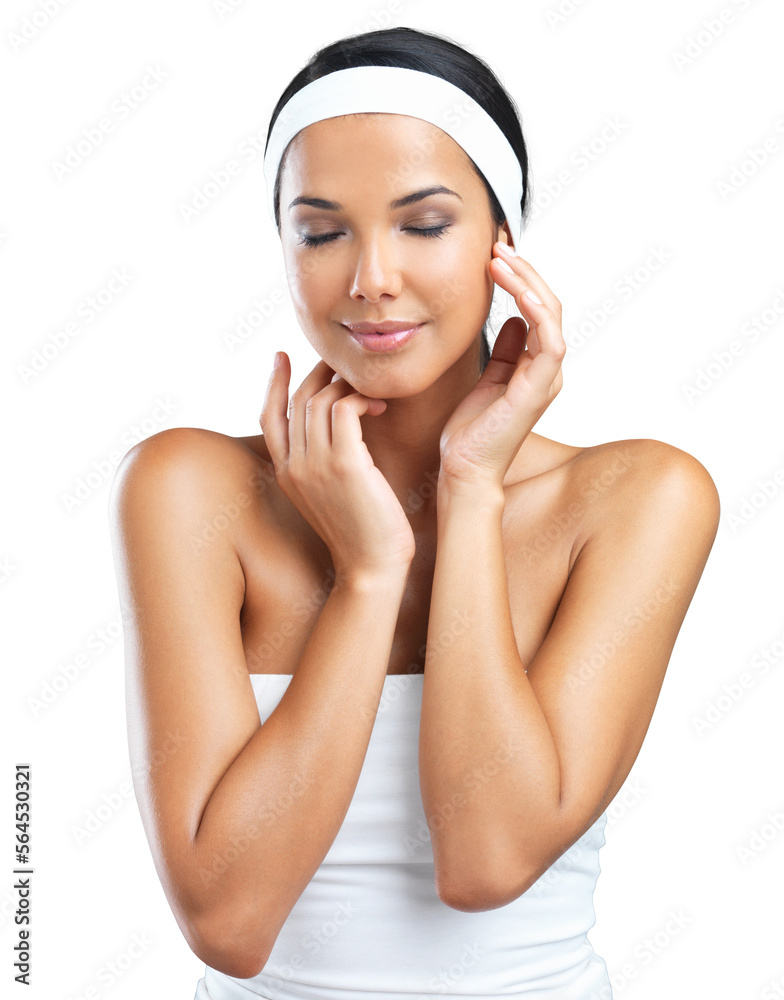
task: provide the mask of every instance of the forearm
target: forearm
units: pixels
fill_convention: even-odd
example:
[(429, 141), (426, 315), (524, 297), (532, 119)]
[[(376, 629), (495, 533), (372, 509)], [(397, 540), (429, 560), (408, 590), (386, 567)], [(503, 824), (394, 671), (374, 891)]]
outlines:
[(439, 491), (437, 550), (427, 635), (447, 634), (449, 621), (460, 614), (468, 624), (457, 641), (428, 649), (424, 678), (419, 747), (420, 785), (425, 812), (431, 831), (439, 896), (463, 909), (492, 897), (525, 879), (531, 859), (539, 858), (549, 821), (557, 815), (559, 799), (559, 762), (550, 729), (519, 658), (511, 617), (502, 530), (503, 492), (453, 495)]
[(232, 940), (232, 953), (257, 955), (261, 946), (270, 949), (292, 908), (323, 860), (343, 822), (358, 781), (382, 692), (406, 577), (401, 571), (360, 583), (351, 579), (336, 584), (329, 594), (294, 675), (274, 712), (243, 749), (210, 797), (194, 844), (193, 866), (204, 907), (203, 923)]

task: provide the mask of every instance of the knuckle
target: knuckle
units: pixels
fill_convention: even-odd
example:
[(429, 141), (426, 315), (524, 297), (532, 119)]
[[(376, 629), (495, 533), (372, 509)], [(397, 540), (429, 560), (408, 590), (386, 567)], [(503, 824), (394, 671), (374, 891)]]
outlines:
[(293, 484), (299, 484), (305, 479), (305, 471), (304, 464), (299, 458), (292, 455), (285, 467), (285, 476), (288, 481)]
[(349, 413), (353, 410), (352, 400), (352, 396), (345, 396), (335, 400), (332, 404), (332, 410), (333, 414), (341, 415), (345, 415)]

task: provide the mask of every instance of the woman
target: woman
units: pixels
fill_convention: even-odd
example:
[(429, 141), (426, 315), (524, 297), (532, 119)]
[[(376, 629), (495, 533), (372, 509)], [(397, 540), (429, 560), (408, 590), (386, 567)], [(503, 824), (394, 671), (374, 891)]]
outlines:
[[(137, 797), (161, 882), (187, 942), (207, 966), (196, 1000), (266, 997), (312, 1000), (423, 995), (601, 998), (612, 996), (606, 965), (587, 941), (607, 808), (627, 776), (647, 731), (674, 643), (713, 544), (719, 517), (718, 492), (703, 465), (681, 450), (650, 438), (576, 447), (535, 434), (535, 423), (562, 388), (560, 301), (517, 248), (529, 195), (527, 154), (514, 105), (486, 63), (445, 38), (403, 27), (343, 39), (318, 52), (282, 95), (270, 124), (265, 169), (298, 322), (321, 359), (289, 399), (290, 363), (284, 351), (269, 380), (258, 436), (235, 438), (191, 427), (162, 431), (129, 451), (111, 492), (116, 555), (127, 641), (129, 734)], [(520, 314), (504, 322), (490, 357), (484, 329), (496, 284), (512, 295)]]

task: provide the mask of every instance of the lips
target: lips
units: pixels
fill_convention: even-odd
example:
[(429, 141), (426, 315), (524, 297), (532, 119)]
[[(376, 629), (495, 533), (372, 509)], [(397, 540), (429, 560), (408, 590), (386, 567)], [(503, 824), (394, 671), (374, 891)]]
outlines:
[(388, 320), (377, 322), (361, 322), (343, 323), (351, 332), (363, 334), (383, 334), (398, 333), (403, 331), (410, 330), (421, 325), (421, 321), (410, 320), (402, 321), (395, 321)]
[[(364, 324), (370, 327), (372, 332), (361, 332), (355, 329), (349, 329), (351, 337), (364, 349), (373, 352), (394, 352), (400, 349), (415, 337), (426, 324), (422, 323), (413, 326), (390, 322), (389, 324)], [(398, 328), (388, 333), (382, 328), (386, 325)]]

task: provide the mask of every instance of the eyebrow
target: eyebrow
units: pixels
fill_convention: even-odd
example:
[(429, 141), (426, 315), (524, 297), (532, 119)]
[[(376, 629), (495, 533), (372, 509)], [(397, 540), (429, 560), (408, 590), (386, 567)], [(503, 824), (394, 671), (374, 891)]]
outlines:
[[(411, 193), (391, 202), (388, 207), (390, 211), (407, 206), (435, 194), (446, 194), (453, 195), (462, 201), (461, 195), (442, 185), (436, 185)], [(341, 211), (344, 206), (339, 203), (319, 198), (302, 196), (294, 199), (289, 206), (289, 210), (300, 204), (331, 211)]]

